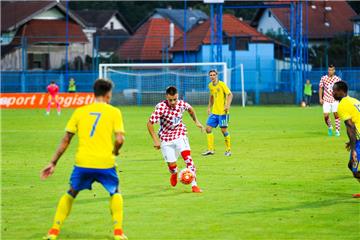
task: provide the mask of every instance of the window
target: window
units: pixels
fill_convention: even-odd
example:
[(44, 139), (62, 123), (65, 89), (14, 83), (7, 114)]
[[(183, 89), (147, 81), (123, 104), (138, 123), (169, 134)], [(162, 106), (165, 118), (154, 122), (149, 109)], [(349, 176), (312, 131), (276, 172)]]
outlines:
[(271, 18), (272, 16), (272, 14), (270, 10), (268, 12), (268, 17)]
[(33, 69), (41, 69), (48, 70), (49, 68), (49, 54), (47, 53), (42, 54), (40, 53), (29, 53), (28, 56), (28, 62), (27, 62), (29, 71), (30, 70)]
[(110, 22), (110, 29), (113, 30), (114, 28), (114, 23), (112, 22)]
[(228, 37), (230, 38), (227, 38), (227, 42), (231, 51), (236, 50), (248, 51), (249, 49), (249, 44), (250, 38), (248, 37), (235, 37), (235, 39), (234, 41), (232, 37)]

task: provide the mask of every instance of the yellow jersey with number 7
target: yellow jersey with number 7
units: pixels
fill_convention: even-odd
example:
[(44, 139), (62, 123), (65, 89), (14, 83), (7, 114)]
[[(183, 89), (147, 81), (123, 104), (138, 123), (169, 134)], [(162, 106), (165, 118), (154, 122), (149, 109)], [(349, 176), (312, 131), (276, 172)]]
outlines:
[(217, 84), (215, 86), (211, 81), (208, 86), (209, 87), (210, 95), (213, 96), (214, 104), (213, 102), (212, 113), (217, 115), (221, 115), (228, 114), (224, 112), (224, 107), (226, 103), (226, 96), (231, 93), (231, 92), (225, 83), (219, 80)]
[(360, 122), (360, 101), (354, 98), (348, 96), (343, 98), (342, 98), (338, 106), (338, 111), (337, 111), (340, 118), (345, 121), (351, 119), (351, 121), (355, 124), (357, 132), (357, 137), (359, 140)]
[(76, 109), (66, 126), (66, 132), (77, 133), (79, 141), (76, 156), (75, 165), (79, 167), (103, 169), (115, 167), (115, 157), (112, 152), (113, 150), (113, 137), (115, 132), (120, 132), (124, 133), (124, 128), (122, 116), (120, 110), (108, 104), (96, 102), (92, 104)]

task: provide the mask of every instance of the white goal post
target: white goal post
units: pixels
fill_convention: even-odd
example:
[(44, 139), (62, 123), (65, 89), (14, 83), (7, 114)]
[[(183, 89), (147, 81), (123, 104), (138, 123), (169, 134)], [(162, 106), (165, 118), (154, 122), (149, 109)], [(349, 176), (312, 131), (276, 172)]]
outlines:
[[(178, 86), (180, 81), (182, 87), (180, 90), (184, 96), (186, 91), (190, 97), (199, 92), (196, 97), (199, 98), (207, 91), (207, 85), (210, 80), (208, 74), (209, 70), (213, 69), (217, 70), (220, 80), (224, 81), (231, 90), (231, 69), (229, 70), (225, 62), (196, 62), (194, 63), (109, 63), (99, 64), (99, 78), (110, 79), (114, 82), (116, 87), (115, 92), (120, 92), (120, 91), (128, 93), (131, 89), (137, 96), (137, 104), (148, 104), (148, 102), (143, 102), (141, 94), (147, 94), (164, 91), (164, 86), (173, 85)], [(244, 104), (245, 96), (244, 89), (242, 86), (242, 101)], [(242, 84), (243, 85), (243, 75), (241, 72), (237, 77), (241, 78)], [(204, 101), (193, 101), (197, 104), (203, 104)], [(243, 71), (242, 64), (239, 70)], [(199, 87), (200, 82), (202, 87)]]

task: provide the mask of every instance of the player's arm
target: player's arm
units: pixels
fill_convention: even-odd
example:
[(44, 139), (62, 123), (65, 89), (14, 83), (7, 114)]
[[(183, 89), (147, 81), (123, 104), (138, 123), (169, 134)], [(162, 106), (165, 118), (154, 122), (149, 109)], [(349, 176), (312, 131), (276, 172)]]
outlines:
[(119, 155), (119, 151), (121, 148), (125, 140), (125, 138), (122, 132), (115, 132), (115, 137), (113, 153), (116, 157), (117, 156)]
[(54, 171), (58, 161), (63, 154), (65, 152), (69, 145), (73, 136), (74, 136), (74, 133), (68, 132), (66, 132), (60, 144), (52, 158), (51, 162), (41, 171), (41, 176), (40, 176), (43, 180), (52, 175)]
[(224, 111), (227, 112), (228, 112), (233, 98), (233, 95), (230, 91), (230, 93), (226, 95), (226, 103), (224, 107)]
[(150, 121), (148, 121), (147, 126), (148, 131), (153, 140), (154, 148), (156, 149), (160, 149), (160, 142), (158, 138), (156, 132), (155, 134), (153, 123)]
[(347, 130), (347, 134), (349, 138), (349, 144), (348, 142), (347, 147), (351, 152), (352, 158), (355, 160), (357, 160), (357, 156), (355, 147), (356, 145), (356, 139), (357, 141), (356, 134), (356, 128), (354, 124), (351, 120), (352, 119), (349, 119), (345, 121), (345, 123)]
[(321, 78), (319, 86), (319, 100), (320, 104), (323, 104), (323, 83)]
[(213, 96), (210, 92), (209, 98), (208, 109), (207, 110), (209, 116), (211, 112), (211, 107), (213, 106), (214, 100)]
[(188, 111), (188, 112), (190, 116), (193, 120), (198, 128), (199, 128), (203, 131), (205, 130), (203, 126), (197, 118), (195, 111), (193, 108), (189, 108)]

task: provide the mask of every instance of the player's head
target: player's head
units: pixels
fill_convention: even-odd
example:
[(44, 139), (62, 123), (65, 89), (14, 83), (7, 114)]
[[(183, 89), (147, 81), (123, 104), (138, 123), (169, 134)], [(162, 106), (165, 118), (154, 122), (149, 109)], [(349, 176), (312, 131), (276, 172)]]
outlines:
[(328, 67), (328, 76), (331, 77), (335, 74), (335, 66), (332, 64), (331, 63)]
[(51, 84), (55, 84), (55, 81), (51, 81), (50, 85)]
[(211, 69), (213, 70), (210, 70), (208, 74), (209, 74), (210, 79), (212, 82), (216, 82), (217, 80), (218, 74), (216, 70), (215, 69)]
[(336, 82), (333, 87), (333, 95), (334, 99), (339, 101), (340, 100), (344, 97), (347, 96), (348, 88), (347, 84), (343, 81), (338, 81), (340, 82)]
[(172, 86), (169, 86), (166, 90), (166, 98), (168, 102), (171, 107), (175, 107), (177, 103), (178, 97), (178, 93), (176, 87)]
[(306, 84), (310, 84), (310, 80), (308, 78), (306, 81)]
[(101, 79), (97, 79), (94, 84), (93, 86), (94, 94), (96, 98), (102, 97), (105, 101), (105, 102), (110, 103), (111, 97), (112, 97), (112, 93), (113, 83), (109, 80)]

